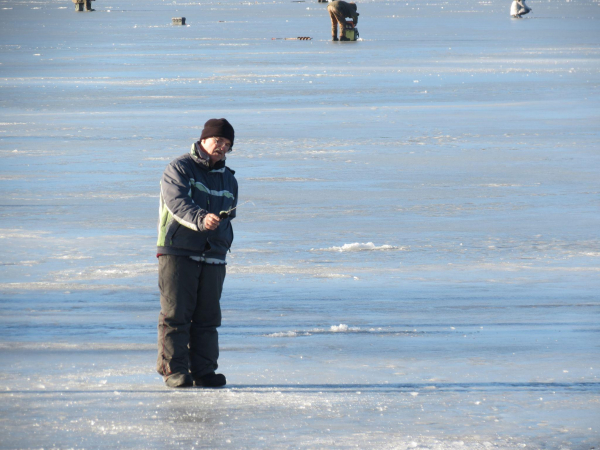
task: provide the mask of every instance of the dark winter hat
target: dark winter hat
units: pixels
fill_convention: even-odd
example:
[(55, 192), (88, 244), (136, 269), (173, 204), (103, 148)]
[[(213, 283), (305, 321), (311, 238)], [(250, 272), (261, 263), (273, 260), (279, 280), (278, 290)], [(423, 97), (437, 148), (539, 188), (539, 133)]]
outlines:
[(234, 129), (230, 123), (226, 119), (223, 118), (219, 119), (209, 119), (205, 124), (201, 135), (200, 140), (206, 139), (212, 137), (223, 137), (228, 139), (231, 141), (231, 145), (233, 146), (234, 140)]

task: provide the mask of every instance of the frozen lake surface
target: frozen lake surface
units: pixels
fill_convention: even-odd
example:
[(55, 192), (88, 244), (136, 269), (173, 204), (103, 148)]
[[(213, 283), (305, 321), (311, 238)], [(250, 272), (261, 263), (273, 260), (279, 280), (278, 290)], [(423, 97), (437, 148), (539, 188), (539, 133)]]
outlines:
[[(96, 12), (76, 13), (70, 0), (0, 0), (0, 368), (0, 448), (171, 448), (598, 449), (600, 445), (600, 240), (599, 236), (600, 150), (600, 4), (596, 1), (529, 1), (534, 12), (520, 21), (509, 19), (509, 1), (360, 1), (359, 43), (331, 42), (326, 4), (277, 0), (268, 2), (123, 0), (93, 2)], [(170, 160), (186, 152), (209, 117), (226, 117), (236, 128), (236, 146), (228, 161), (240, 182), (240, 206), (224, 292), (220, 366), (229, 384), (222, 390), (169, 390), (154, 371), (156, 324), (159, 309), (155, 252), (159, 178)], [(185, 16), (189, 26), (171, 26), (171, 18)], [(310, 36), (310, 41), (271, 39)]]

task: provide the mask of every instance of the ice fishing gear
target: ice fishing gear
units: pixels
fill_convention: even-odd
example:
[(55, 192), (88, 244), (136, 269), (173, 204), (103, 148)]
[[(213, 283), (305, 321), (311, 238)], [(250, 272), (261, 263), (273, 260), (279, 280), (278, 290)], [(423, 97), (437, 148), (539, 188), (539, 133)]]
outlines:
[(222, 220), (228, 218), (232, 211), (233, 211), (239, 206), (241, 206), (247, 203), (250, 203), (250, 201), (246, 201), (240, 205), (238, 205), (226, 211), (220, 211), (219, 215), (219, 219)]
[(353, 21), (351, 20), (347, 20), (344, 27), (344, 34), (343, 36), (347, 39), (343, 39), (341, 40), (355, 41), (358, 39), (359, 35), (358, 30), (355, 26)]
[(294, 38), (272, 38), (272, 40), (312, 40), (312, 37), (296, 37)]

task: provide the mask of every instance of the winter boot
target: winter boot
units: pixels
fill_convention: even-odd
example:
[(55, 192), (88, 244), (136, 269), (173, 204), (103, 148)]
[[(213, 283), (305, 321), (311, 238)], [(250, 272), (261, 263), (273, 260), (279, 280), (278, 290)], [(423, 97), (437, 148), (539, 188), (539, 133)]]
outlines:
[(346, 38), (348, 37), (343, 36), (338, 40), (343, 41), (350, 41), (350, 39)]
[(168, 387), (179, 388), (185, 387), (189, 387), (193, 386), (193, 380), (192, 376), (188, 373), (174, 373), (165, 377), (165, 383)]
[(205, 375), (201, 377), (195, 378), (194, 382), (197, 387), (210, 387), (212, 388), (225, 386), (226, 382), (226, 377), (222, 374), (215, 374), (213, 371), (212, 373)]
[(338, 41), (338, 40), (337, 36), (333, 36), (332, 41)]

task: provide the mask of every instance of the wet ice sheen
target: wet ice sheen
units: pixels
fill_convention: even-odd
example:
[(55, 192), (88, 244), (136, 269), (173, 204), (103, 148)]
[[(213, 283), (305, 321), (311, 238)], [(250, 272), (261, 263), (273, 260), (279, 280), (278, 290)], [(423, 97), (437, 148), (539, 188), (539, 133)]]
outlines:
[[(94, 13), (74, 13), (70, 0), (0, 0), (0, 210), (0, 367), (0, 448), (271, 448), (587, 449), (600, 446), (598, 366), (598, 166), (598, 3), (590, 1), (534, 3), (532, 15), (512, 21), (503, 2), (374, 1), (359, 3), (361, 43), (331, 43), (326, 5), (315, 2), (232, 2), (96, 1)], [(230, 384), (223, 391), (167, 390), (153, 371), (158, 308), (155, 249), (159, 178), (167, 162), (188, 150), (208, 117), (227, 117), (236, 127), (236, 145), (229, 162), (240, 182), (240, 208), (224, 293), (221, 367)], [(170, 18), (184, 16), (190, 26), (172, 27)], [(311, 35), (312, 41), (271, 40)]]

